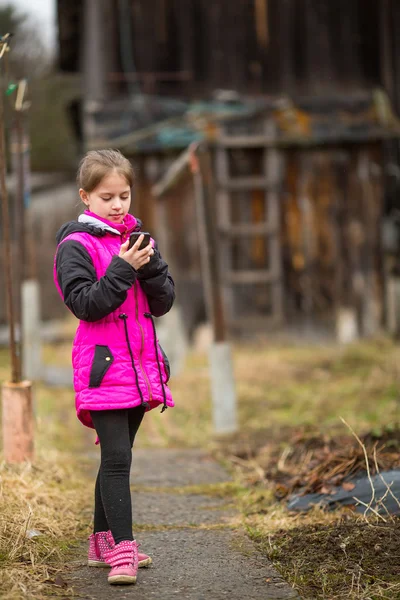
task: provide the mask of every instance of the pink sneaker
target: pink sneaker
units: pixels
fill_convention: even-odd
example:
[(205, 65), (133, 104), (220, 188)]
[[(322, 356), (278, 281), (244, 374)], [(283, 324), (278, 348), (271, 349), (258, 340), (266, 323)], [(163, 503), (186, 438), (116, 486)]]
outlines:
[(109, 565), (105, 562), (103, 557), (104, 551), (110, 549), (110, 546), (107, 542), (107, 537), (108, 532), (97, 532), (99, 533), (89, 535), (88, 541), (89, 539), (88, 562), (88, 566), (97, 567), (109, 567)]
[[(88, 539), (89, 541), (88, 562), (88, 566), (97, 567), (110, 567), (104, 560), (104, 551), (114, 547), (114, 540), (110, 530), (106, 532), (99, 532), (95, 534), (91, 534)], [(148, 567), (152, 562), (152, 558), (146, 554), (138, 552), (139, 563), (138, 564), (139, 568)], [(137, 547), (141, 546), (138, 542)]]
[(117, 544), (111, 549), (104, 552), (104, 558), (108, 564), (112, 567), (108, 577), (108, 582), (111, 584), (136, 584), (138, 567), (138, 554), (136, 542), (127, 540)]

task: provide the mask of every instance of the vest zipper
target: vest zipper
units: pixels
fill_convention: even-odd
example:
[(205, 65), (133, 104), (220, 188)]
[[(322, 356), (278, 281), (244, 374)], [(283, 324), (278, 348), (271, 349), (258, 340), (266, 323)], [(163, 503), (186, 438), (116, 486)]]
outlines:
[(141, 405), (147, 408), (151, 407), (148, 402), (144, 401), (143, 395), (140, 387), (139, 382), (138, 375), (134, 360), (133, 354), (130, 343), (129, 338), (128, 330), (126, 321), (129, 315), (123, 313), (119, 315), (119, 318), (123, 320), (126, 339), (129, 352), (133, 369), (135, 374), (136, 383), (139, 393), (141, 400)]
[(134, 286), (134, 290), (136, 305), (136, 321), (140, 329), (141, 335), (141, 348), (139, 358), (139, 365), (141, 369), (143, 375), (148, 389), (149, 399), (152, 400), (152, 396), (151, 385), (146, 373), (143, 367), (141, 357), (142, 359), (142, 355), (144, 348), (144, 343), (145, 341), (143, 328), (139, 320), (138, 300), (137, 287), (137, 283), (135, 280)]
[(153, 315), (147, 312), (143, 314), (146, 318), (150, 318), (152, 323), (154, 338), (154, 342), (155, 352), (158, 368), (161, 386), (162, 388), (164, 402), (161, 412), (162, 413), (168, 408), (167, 403), (165, 387), (162, 376), (157, 344), (157, 340), (156, 331)]

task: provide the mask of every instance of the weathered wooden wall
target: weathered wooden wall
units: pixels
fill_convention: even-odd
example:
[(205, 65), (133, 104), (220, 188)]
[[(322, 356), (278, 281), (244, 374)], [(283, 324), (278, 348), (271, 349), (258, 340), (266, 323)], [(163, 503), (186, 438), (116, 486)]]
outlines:
[(282, 200), (283, 204), (282, 240), (285, 280), (285, 311), (289, 322), (296, 323), (299, 317), (311, 322), (319, 321), (335, 326), (334, 316), (341, 310), (348, 309), (355, 313), (360, 333), (366, 334), (376, 331), (383, 321), (384, 311), (384, 300), (381, 235), (384, 188), (381, 145), (370, 144), (363, 146), (350, 146), (308, 152), (292, 151), (287, 156), (286, 184)]
[[(282, 328), (300, 329), (304, 326), (326, 333), (334, 333), (340, 314), (347, 310), (354, 318), (360, 335), (374, 333), (384, 324), (384, 289), (381, 241), (381, 233), (384, 204), (384, 159), (380, 142), (337, 146), (287, 149), (283, 151), (283, 176), (279, 186), (280, 220), (279, 235), (283, 282)], [(190, 331), (205, 314), (200, 267), (195, 205), (191, 180), (188, 176), (157, 204), (157, 217), (159, 241), (166, 252), (176, 283), (186, 325)], [(260, 279), (259, 283), (235, 285), (232, 306), (225, 305), (231, 330), (239, 333), (255, 324), (257, 332), (266, 332), (272, 323), (271, 286)], [(251, 239), (246, 235), (235, 238), (229, 263), (233, 272), (248, 270), (262, 274), (271, 262), (270, 245), (266, 234), (260, 233)], [(247, 228), (269, 222), (268, 207), (265, 200), (265, 190), (261, 188), (250, 191), (240, 190), (232, 193), (230, 219), (233, 226)], [(236, 176), (260, 178), (263, 172), (263, 149), (240, 150), (230, 151), (230, 170)]]
[[(383, 74), (386, 69), (398, 70), (399, 56), (395, 27), (400, 23), (400, 8), (396, 0), (268, 0), (126, 0), (133, 19), (127, 28), (119, 7), (123, 3), (101, 0), (101, 5), (109, 3), (108, 18), (104, 20), (104, 43), (113, 60), (117, 72), (131, 71), (131, 75), (138, 75), (143, 90), (155, 93), (175, 95), (204, 95), (217, 88), (235, 89), (248, 93), (275, 92), (304, 93), (365, 88), (389, 81)], [(84, 24), (82, 3), (58, 0), (60, 67), (66, 71), (80, 71), (82, 43), (90, 23)], [(384, 67), (384, 47), (393, 54), (393, 65)]]

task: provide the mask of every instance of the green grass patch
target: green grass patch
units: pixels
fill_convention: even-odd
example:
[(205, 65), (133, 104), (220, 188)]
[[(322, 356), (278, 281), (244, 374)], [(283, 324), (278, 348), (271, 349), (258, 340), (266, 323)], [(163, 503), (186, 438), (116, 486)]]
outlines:
[(137, 485), (132, 485), (131, 488), (134, 492), (141, 492), (160, 493), (180, 495), (202, 495), (220, 498), (232, 498), (241, 493), (246, 493), (248, 489), (236, 481), (212, 484), (207, 484), (173, 487), (165, 487)]

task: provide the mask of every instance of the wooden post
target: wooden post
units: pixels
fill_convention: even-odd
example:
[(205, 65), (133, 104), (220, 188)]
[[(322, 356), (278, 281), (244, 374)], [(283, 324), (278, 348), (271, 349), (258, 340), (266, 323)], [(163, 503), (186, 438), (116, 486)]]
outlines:
[(106, 35), (106, 29), (108, 24), (104, 17), (105, 0), (84, 0), (83, 36), (83, 49), (82, 53), (83, 69), (83, 80), (84, 84), (83, 95), (84, 100), (83, 115), (83, 123), (86, 141), (91, 140), (95, 137), (96, 132), (95, 113), (102, 105), (107, 95), (107, 79), (106, 74), (109, 58), (112, 53), (107, 49), (111, 47), (110, 40)]
[[(26, 225), (27, 210), (30, 200), (30, 182), (29, 145), (28, 130), (25, 123), (25, 109), (30, 103), (24, 103), (24, 98), (27, 87), (26, 79), (19, 83), (15, 107), (16, 124), (15, 167), (17, 182), (17, 196), (16, 200), (17, 212), (17, 246), (18, 266), (17, 273), (19, 274), (18, 293), (20, 336), (19, 344), (23, 378), (30, 380), (40, 379), (41, 369), (40, 302), (40, 287), (35, 275), (34, 253), (33, 248), (34, 242), (31, 231)], [(28, 263), (28, 252), (32, 252)]]
[(215, 203), (215, 191), (210, 157), (208, 152), (204, 152), (200, 159), (196, 153), (199, 148), (199, 144), (193, 144), (174, 163), (163, 178), (152, 190), (153, 194), (159, 197), (165, 194), (183, 175), (189, 165), (194, 179), (196, 211), (202, 274), (207, 315), (212, 324), (213, 332), (213, 342), (210, 349), (210, 372), (213, 407), (213, 419), (215, 433), (222, 434), (233, 433), (237, 431), (237, 420), (236, 397), (231, 350), (230, 345), (226, 340), (226, 328), (222, 295), (220, 280), (218, 242), (216, 226), (211, 203)]
[[(237, 431), (237, 418), (236, 397), (231, 349), (230, 345), (226, 340), (226, 331), (219, 274), (219, 266), (217, 244), (217, 233), (215, 227), (215, 220), (211, 212), (211, 193), (213, 189), (211, 162), (207, 152), (200, 158), (196, 155), (197, 145), (192, 145), (190, 151), (190, 161), (191, 169), (194, 179), (196, 208), (202, 271), (207, 313), (213, 326), (214, 340), (210, 349), (210, 368), (214, 429), (216, 434), (229, 434)], [(208, 196), (205, 192), (204, 174), (207, 179)]]
[[(281, 188), (283, 165), (282, 154), (275, 148), (266, 148), (264, 152), (264, 159), (265, 177), (267, 182), (273, 185), (267, 185), (267, 189), (265, 193), (265, 197), (267, 220), (270, 224), (272, 233), (268, 236), (268, 251), (270, 262), (270, 266), (273, 276), (271, 288), (272, 311), (274, 319), (278, 325), (282, 324), (284, 316), (284, 297), (282, 267), (281, 246), (281, 238), (280, 234), (281, 230)], [(269, 120), (265, 122), (264, 131), (266, 136), (272, 139), (276, 138), (276, 124)]]
[(26, 79), (19, 82), (14, 114), (14, 121), (12, 133), (11, 154), (13, 158), (13, 162), (12, 167), (15, 175), (16, 185), (16, 195), (14, 201), (14, 208), (13, 215), (15, 226), (15, 230), (14, 257), (15, 263), (13, 271), (14, 287), (14, 295), (16, 307), (16, 323), (18, 323), (19, 332), (17, 345), (19, 360), (22, 368), (23, 357), (22, 324), (22, 284), (24, 279), (25, 259), (25, 206), (24, 197), (25, 193), (23, 151), (24, 138), (22, 106), (24, 93), (26, 88)]
[(341, 344), (348, 344), (358, 339), (360, 333), (353, 287), (352, 267), (354, 252), (354, 245), (349, 230), (349, 225), (351, 218), (350, 200), (355, 194), (352, 184), (353, 173), (352, 169), (351, 154), (339, 150), (335, 155), (335, 175), (336, 179), (335, 190), (336, 255), (335, 284), (335, 317), (336, 339)]
[(392, 103), (395, 104), (396, 97), (395, 88), (393, 57), (393, 22), (391, 12), (391, 0), (381, 0), (380, 5), (380, 42), (381, 50), (380, 54), (381, 58), (381, 64), (382, 82)]
[[(217, 218), (218, 230), (227, 231), (230, 227), (232, 223), (232, 206), (230, 200), (230, 195), (228, 189), (219, 185), (218, 192), (216, 198)], [(216, 148), (216, 157), (215, 161), (216, 167), (216, 174), (218, 183), (229, 181), (229, 159), (227, 149), (221, 145)], [(226, 274), (232, 272), (232, 246), (230, 238), (226, 236), (220, 241), (220, 258), (219, 263)], [(235, 308), (234, 295), (231, 283), (226, 278), (223, 284), (223, 297), (228, 321), (233, 322), (235, 318)]]
[[(8, 193), (6, 185), (6, 162), (4, 120), (4, 99), (5, 87), (3, 81), (2, 73), (0, 73), (0, 186), (2, 211), (3, 239), (5, 266), (6, 301), (7, 307), (7, 319), (9, 327), (9, 336), (11, 360), (12, 378), (13, 384), (21, 380), (21, 364), (18, 355), (15, 334), (15, 314), (13, 302), (12, 268), (11, 253), (10, 226), (9, 204)], [(1, 54), (5, 53), (5, 58), (7, 58), (7, 41), (1, 45)], [(0, 61), (0, 69), (2, 64)]]
[(380, 248), (377, 242), (381, 231), (381, 215), (382, 199), (375, 197), (370, 166), (371, 161), (370, 152), (364, 150), (359, 153), (359, 161), (357, 167), (362, 200), (363, 215), (363, 229), (364, 241), (362, 249), (363, 282), (362, 311), (361, 317), (363, 335), (368, 336), (375, 335), (380, 331), (382, 312), (382, 297), (376, 260)]
[[(9, 211), (6, 181), (5, 148), (4, 115), (4, 105), (3, 101), (4, 89), (2, 74), (0, 72), (0, 176), (3, 234), (5, 265), (7, 309), (7, 314), (9, 329), (12, 381), (3, 383), (2, 388), (2, 429), (4, 458), (8, 462), (20, 462), (32, 459), (33, 451), (32, 387), (29, 381), (21, 381), (21, 362), (17, 352), (15, 338), (15, 314), (12, 301), (12, 272)], [(4, 35), (2, 39), (0, 57), (1, 59), (7, 50)]]
[(208, 177), (208, 191), (212, 183), (210, 179), (211, 171), (210, 163), (208, 154), (203, 154), (199, 159), (195, 154), (195, 146), (193, 146), (191, 157), (191, 168), (194, 180), (197, 223), (198, 228), (200, 253), (203, 276), (203, 283), (205, 291), (205, 300), (208, 314), (213, 327), (214, 336), (215, 342), (223, 342), (226, 338), (226, 330), (224, 317), (219, 273), (218, 256), (216, 245), (216, 235), (215, 222), (210, 214), (209, 205), (209, 196), (205, 195), (204, 176), (205, 172)]

